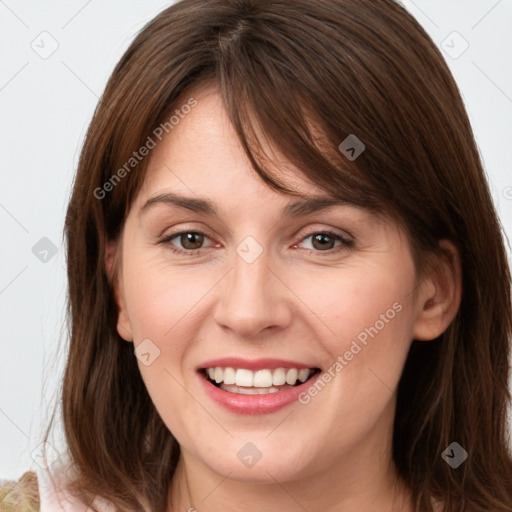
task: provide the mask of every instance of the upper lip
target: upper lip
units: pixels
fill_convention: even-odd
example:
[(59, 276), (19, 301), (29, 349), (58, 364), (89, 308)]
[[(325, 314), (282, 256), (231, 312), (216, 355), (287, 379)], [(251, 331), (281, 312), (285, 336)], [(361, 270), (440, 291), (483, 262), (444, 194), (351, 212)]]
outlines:
[(277, 359), (272, 358), (246, 359), (235, 357), (229, 357), (227, 358), (222, 358), (209, 360), (202, 363), (198, 366), (198, 370), (209, 368), (221, 367), (224, 368), (228, 367), (248, 369), (254, 371), (264, 369), (287, 368), (295, 368), (299, 369), (304, 368), (318, 368), (313, 364), (307, 364), (289, 360)]

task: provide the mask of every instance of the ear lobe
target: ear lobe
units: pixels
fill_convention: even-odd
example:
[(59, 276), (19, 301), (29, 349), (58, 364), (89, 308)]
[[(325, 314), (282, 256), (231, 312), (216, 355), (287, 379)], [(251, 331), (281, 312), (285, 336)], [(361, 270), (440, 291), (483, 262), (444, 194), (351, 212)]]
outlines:
[(124, 291), (122, 271), (120, 262), (118, 258), (118, 241), (108, 241), (105, 250), (105, 265), (106, 271), (114, 296), (118, 311), (117, 328), (117, 332), (125, 341), (129, 342), (133, 341), (133, 338), (124, 298)]
[(445, 331), (456, 316), (460, 306), (462, 291), (462, 273), (459, 253), (453, 243), (447, 240), (441, 240), (439, 244), (443, 253), (436, 257), (435, 268), (422, 284), (420, 293), (418, 297), (418, 311), (413, 330), (413, 339), (425, 341), (435, 339)]

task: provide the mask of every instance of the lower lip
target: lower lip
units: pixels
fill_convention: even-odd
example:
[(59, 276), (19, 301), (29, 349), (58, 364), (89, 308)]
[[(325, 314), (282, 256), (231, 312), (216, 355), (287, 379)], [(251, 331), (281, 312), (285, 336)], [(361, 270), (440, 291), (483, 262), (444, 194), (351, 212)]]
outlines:
[(215, 386), (201, 373), (198, 374), (209, 397), (220, 406), (234, 413), (250, 415), (273, 413), (298, 400), (299, 395), (307, 390), (317, 379), (322, 372), (318, 373), (302, 384), (273, 393), (258, 395), (249, 395), (229, 392)]

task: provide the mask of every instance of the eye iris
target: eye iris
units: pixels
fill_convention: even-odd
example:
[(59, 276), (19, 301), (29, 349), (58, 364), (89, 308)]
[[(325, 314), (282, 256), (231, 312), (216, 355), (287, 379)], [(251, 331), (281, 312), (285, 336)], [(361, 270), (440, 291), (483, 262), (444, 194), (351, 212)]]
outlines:
[[(316, 234), (313, 238), (313, 246), (317, 249), (329, 249), (333, 247), (328, 247), (328, 245), (333, 243), (333, 238), (330, 236), (326, 234), (318, 233), (320, 234)], [(315, 242), (319, 242), (320, 244), (318, 247)], [(327, 244), (324, 243), (327, 241)]]
[[(184, 248), (189, 249), (196, 249), (200, 248), (203, 242), (203, 235), (196, 233), (185, 233), (180, 236), (180, 242)], [(190, 247), (189, 243), (192, 245)]]

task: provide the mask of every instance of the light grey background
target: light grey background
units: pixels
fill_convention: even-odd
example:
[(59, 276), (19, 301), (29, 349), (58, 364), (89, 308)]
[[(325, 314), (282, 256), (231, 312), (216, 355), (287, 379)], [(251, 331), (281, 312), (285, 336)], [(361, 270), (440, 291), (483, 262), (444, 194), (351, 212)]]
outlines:
[[(64, 318), (66, 290), (62, 230), (66, 206), (84, 135), (98, 99), (114, 66), (137, 32), (170, 2), (156, 0), (144, 1), (52, 0), (47, 2), (0, 0), (0, 96), (1, 156), (0, 219), (2, 242), (0, 254), (0, 309), (1, 313), (0, 392), (0, 478), (18, 478), (24, 471), (38, 467), (31, 454), (37, 452), (63, 370), (66, 341)], [(463, 95), (489, 179), (491, 189), (506, 232), (512, 234), (512, 31), (512, 0), (413, 0), (404, 0), (404, 4), (425, 28), (443, 52)], [(52, 444), (59, 449), (59, 435)]]

